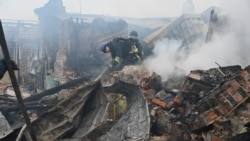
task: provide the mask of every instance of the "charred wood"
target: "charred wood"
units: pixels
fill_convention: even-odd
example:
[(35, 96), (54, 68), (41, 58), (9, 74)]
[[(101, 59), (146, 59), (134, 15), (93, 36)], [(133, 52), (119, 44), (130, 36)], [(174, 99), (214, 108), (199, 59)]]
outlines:
[(92, 77), (88, 76), (87, 77), (77, 78), (79, 79), (73, 80), (71, 81), (58, 86), (42, 92), (29, 97), (23, 100), (26, 102), (35, 101), (41, 100), (40, 99), (45, 96), (54, 94), (58, 92), (63, 89), (66, 89), (71, 87), (75, 87), (76, 85), (89, 80)]

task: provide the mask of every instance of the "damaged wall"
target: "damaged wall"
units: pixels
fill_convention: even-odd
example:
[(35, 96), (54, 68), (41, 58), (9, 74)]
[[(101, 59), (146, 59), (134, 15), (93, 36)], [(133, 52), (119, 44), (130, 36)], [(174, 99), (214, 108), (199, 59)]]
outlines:
[[(39, 55), (38, 53), (41, 46), (40, 36), (37, 22), (29, 21), (7, 20), (3, 20), (3, 26), (6, 40), (10, 54), (12, 60), (14, 60), (18, 65), (20, 69), (19, 71), (16, 71), (17, 77), (19, 81), (20, 84), (26, 84), (35, 83), (36, 85), (36, 81), (30, 74), (32, 69), (36, 69), (35, 66), (35, 59), (38, 60)], [(1, 82), (5, 81), (9, 83), (8, 75), (6, 72), (5, 77)]]
[[(54, 73), (56, 78), (62, 83), (66, 82), (66, 81), (70, 80), (69, 76), (73, 78), (80, 76), (82, 72), (92, 74), (96, 74), (100, 72), (99, 68), (104, 64), (105, 59), (110, 59), (110, 56), (101, 54), (99, 47), (100, 43), (109, 41), (116, 37), (123, 37), (127, 36), (127, 24), (125, 21), (121, 20), (108, 22), (101, 18), (96, 19), (90, 24), (85, 22), (73, 19), (68, 19), (62, 22), (62, 27), (60, 31), (60, 36), (59, 49), (57, 53), (57, 57), (55, 63)], [(96, 70), (97, 72), (93, 71)]]
[[(103, 55), (99, 50), (100, 43), (108, 41), (115, 37), (127, 37), (128, 33), (128, 26), (126, 22), (122, 20), (105, 20), (100, 17), (95, 17), (91, 23), (84, 18), (80, 15), (76, 17), (75, 15), (66, 14), (65, 9), (60, 0), (56, 1), (50, 1), (42, 7), (34, 10), (39, 18), (39, 26), (37, 23), (29, 21), (4, 21), (3, 23), (7, 41), (11, 56), (18, 64), (20, 67), (20, 71), (18, 72), (18, 77), (20, 81), (20, 84), (26, 84), (31, 85), (35, 84), (35, 86), (31, 86), (32, 90), (38, 88), (39, 91), (44, 89), (44, 82), (48, 83), (49, 78), (53, 77), (53, 84), (60, 82), (63, 83), (76, 78), (84, 74), (97, 74), (103, 64), (104, 66), (103, 60), (110, 60), (109, 55)], [(94, 69), (98, 72), (93, 72)], [(8, 76), (6, 80), (8, 83)]]

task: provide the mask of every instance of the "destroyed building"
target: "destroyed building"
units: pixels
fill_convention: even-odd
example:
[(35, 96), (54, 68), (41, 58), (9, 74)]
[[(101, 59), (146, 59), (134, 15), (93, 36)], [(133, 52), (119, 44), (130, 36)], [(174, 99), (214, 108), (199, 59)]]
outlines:
[[(99, 44), (112, 40), (115, 37), (127, 37), (129, 30), (139, 28), (146, 31), (140, 37), (149, 56), (156, 42), (163, 39), (179, 40), (181, 44), (180, 49), (184, 48), (188, 52), (194, 42), (202, 44), (211, 40), (215, 32), (223, 32), (220, 27), (227, 23), (226, 15), (219, 15), (220, 10), (216, 8), (210, 9), (200, 14), (187, 14), (175, 19), (161, 20), (164, 24), (159, 27), (149, 28), (132, 24), (134, 19), (120, 19), (96, 15), (86, 15), (70, 14), (66, 12), (61, 0), (50, 0), (47, 4), (34, 10), (39, 18), (39, 23), (28, 21), (3, 20), (4, 31), (12, 59), (16, 61), (20, 69), (16, 74), (28, 113), (37, 139), (43, 141), (51, 140), (74, 141), (86, 140), (115, 141), (123, 140), (130, 141), (144, 140), (161, 141), (223, 141), (237, 135), (249, 121), (249, 106), (250, 66), (243, 68), (239, 65), (218, 67), (205, 70), (193, 70), (187, 75), (181, 72), (181, 76), (174, 75), (166, 81), (162, 80), (160, 75), (154, 72), (151, 74), (143, 65), (127, 66), (122, 71), (102, 74), (111, 58), (99, 52)], [(1, 140), (33, 140), (25, 123), (6, 72), (5, 78), (1, 80), (0, 111)]]

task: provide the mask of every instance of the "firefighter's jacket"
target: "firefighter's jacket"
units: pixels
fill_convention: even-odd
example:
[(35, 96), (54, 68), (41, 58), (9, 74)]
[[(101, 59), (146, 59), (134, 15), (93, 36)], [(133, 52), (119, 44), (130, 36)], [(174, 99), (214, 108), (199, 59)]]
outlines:
[(143, 53), (143, 48), (139, 40), (137, 39), (128, 38), (128, 42), (133, 46), (134, 45), (137, 49), (137, 53), (136, 51), (137, 55), (139, 55), (140, 58), (143, 58), (144, 52)]
[(112, 61), (116, 61), (118, 65), (123, 59), (123, 61), (124, 65), (133, 64), (137, 63), (140, 58), (140, 56), (138, 54), (138, 50), (132, 41), (133, 40), (122, 38), (115, 38), (110, 42), (109, 41), (108, 45), (110, 48), (111, 55), (112, 57)]

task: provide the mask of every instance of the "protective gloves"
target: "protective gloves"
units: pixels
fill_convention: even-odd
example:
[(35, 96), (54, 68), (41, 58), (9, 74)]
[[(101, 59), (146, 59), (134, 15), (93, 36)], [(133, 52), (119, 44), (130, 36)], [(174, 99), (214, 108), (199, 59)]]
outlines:
[(113, 69), (118, 63), (117, 61), (113, 60), (112, 59), (111, 63)]

